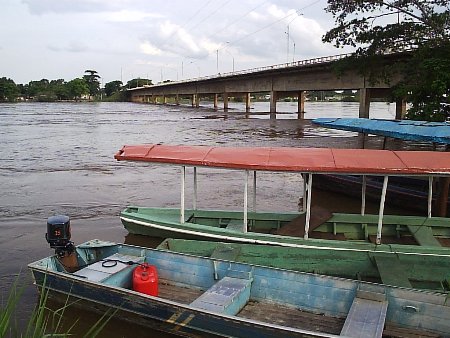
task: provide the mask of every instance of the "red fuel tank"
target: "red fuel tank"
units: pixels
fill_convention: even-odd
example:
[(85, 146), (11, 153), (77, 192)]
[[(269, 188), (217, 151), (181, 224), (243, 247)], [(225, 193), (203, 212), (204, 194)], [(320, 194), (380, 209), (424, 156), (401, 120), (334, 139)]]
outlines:
[(133, 290), (149, 295), (154, 296), (158, 296), (158, 276), (156, 267), (147, 263), (143, 263), (135, 268), (133, 272)]

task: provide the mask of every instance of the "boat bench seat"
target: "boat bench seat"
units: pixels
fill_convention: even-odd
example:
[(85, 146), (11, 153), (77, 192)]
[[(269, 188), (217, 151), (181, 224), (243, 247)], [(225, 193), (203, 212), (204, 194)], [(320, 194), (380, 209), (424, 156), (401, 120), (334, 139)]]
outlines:
[(381, 279), (384, 284), (391, 285), (406, 287), (412, 287), (408, 277), (407, 267), (402, 265), (398, 258), (390, 257), (375, 256), (375, 260)]
[(407, 225), (408, 229), (411, 233), (417, 242), (422, 246), (441, 246), (441, 245), (438, 240), (434, 237), (431, 227), (427, 226), (423, 226)]
[(384, 290), (376, 290), (377, 286), (373, 286), (373, 291), (369, 286), (365, 286), (364, 289), (358, 289), (340, 334), (341, 336), (367, 338), (381, 338), (383, 331), (387, 312), (388, 304)]
[[(143, 263), (144, 261), (144, 257), (127, 255), (117, 253), (105, 258), (101, 261), (91, 264), (84, 268), (79, 270), (73, 274), (80, 277), (86, 278), (87, 280), (99, 282), (109, 285), (127, 288), (131, 287), (132, 280), (131, 276), (134, 269), (135, 265), (126, 264), (126, 262)], [(108, 260), (112, 260), (111, 264), (103, 264)]]
[(239, 255), (240, 253), (240, 246), (233, 245), (231, 244), (219, 243), (214, 250), (209, 258), (226, 260), (232, 261), (235, 261)]
[(247, 303), (250, 297), (250, 289), (252, 281), (251, 279), (244, 279), (229, 277), (224, 277), (216, 283), (199, 297), (190, 304), (192, 307), (228, 315), (236, 315)]
[(231, 219), (228, 223), (226, 227), (226, 229), (232, 230), (234, 231), (238, 231), (242, 232), (243, 230), (243, 220), (241, 219)]

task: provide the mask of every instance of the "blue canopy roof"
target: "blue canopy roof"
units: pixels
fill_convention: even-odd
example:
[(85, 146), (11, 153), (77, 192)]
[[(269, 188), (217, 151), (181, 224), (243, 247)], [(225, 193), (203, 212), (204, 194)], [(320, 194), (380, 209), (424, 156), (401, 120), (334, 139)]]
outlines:
[(407, 140), (429, 142), (446, 144), (450, 144), (450, 123), (446, 122), (432, 122), (422, 121), (400, 120), (384, 120), (376, 119), (354, 118), (318, 118), (311, 121), (315, 124), (329, 128), (372, 134)]

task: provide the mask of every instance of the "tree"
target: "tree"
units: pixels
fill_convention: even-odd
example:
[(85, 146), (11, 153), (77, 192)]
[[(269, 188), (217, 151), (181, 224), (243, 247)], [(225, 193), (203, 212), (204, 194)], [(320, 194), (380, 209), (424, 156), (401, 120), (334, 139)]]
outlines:
[(145, 79), (137, 78), (128, 81), (126, 86), (128, 89), (132, 88), (141, 87), (145, 85), (152, 85), (152, 80), (148, 79)]
[(122, 81), (116, 80), (117, 81), (112, 81), (105, 84), (105, 92), (106, 96), (110, 96), (117, 92), (121, 89), (123, 84)]
[(60, 79), (56, 80), (51, 80), (49, 84), (49, 88), (52, 93), (56, 98), (58, 100), (63, 100), (68, 99), (68, 91), (67, 84), (64, 79)]
[(44, 98), (47, 98), (50, 94), (49, 83), (50, 83), (48, 79), (42, 79), (38, 81), (30, 81), (28, 85), (28, 93), (29, 97), (38, 100), (41, 98), (45, 100)]
[(86, 70), (84, 75), (83, 78), (88, 86), (90, 96), (94, 96), (100, 93), (100, 84), (99, 80), (100, 76), (98, 75), (97, 71), (93, 70)]
[(78, 100), (84, 95), (89, 94), (89, 88), (85, 80), (81, 78), (77, 78), (72, 80), (67, 83), (67, 88), (68, 96), (73, 99)]
[(0, 79), (0, 102), (11, 101), (9, 102), (15, 101), (16, 98), (19, 93), (19, 89), (17, 87), (15, 83), (12, 79), (4, 77), (3, 77), (1, 78)]
[[(450, 114), (450, 2), (446, 0), (365, 0), (352, 1), (328, 0), (326, 11), (332, 13), (335, 18), (336, 26), (326, 33), (323, 38), (323, 42), (332, 42), (336, 47), (352, 46), (357, 48), (354, 58), (359, 59), (357, 63), (353, 61), (346, 63), (352, 67), (359, 65), (364, 73), (369, 75), (372, 80), (389, 80), (389, 76), (395, 72), (401, 74), (403, 78), (394, 88), (393, 94), (395, 98), (406, 98), (412, 105), (408, 112), (408, 117), (413, 119), (440, 120), (446, 119)], [(403, 62), (395, 64), (380, 64), (383, 54), (402, 53), (405, 57)]]

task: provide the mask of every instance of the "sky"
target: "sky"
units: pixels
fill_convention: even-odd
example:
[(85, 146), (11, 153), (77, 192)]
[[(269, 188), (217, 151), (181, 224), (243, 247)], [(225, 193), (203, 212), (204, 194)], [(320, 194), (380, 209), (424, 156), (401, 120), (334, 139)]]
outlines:
[(43, 79), (63, 79), (68, 81), (84, 75), (85, 70), (97, 70), (103, 84), (120, 79), (124, 83), (133, 78), (149, 78), (155, 83), (167, 80), (180, 80), (222, 73), (250, 69), (317, 57), (335, 55), (352, 51), (348, 49), (338, 49), (321, 41), (322, 37), (335, 23), (331, 14), (325, 12), (326, 0), (95, 0), (0, 0), (0, 77), (12, 78), (16, 84)]

